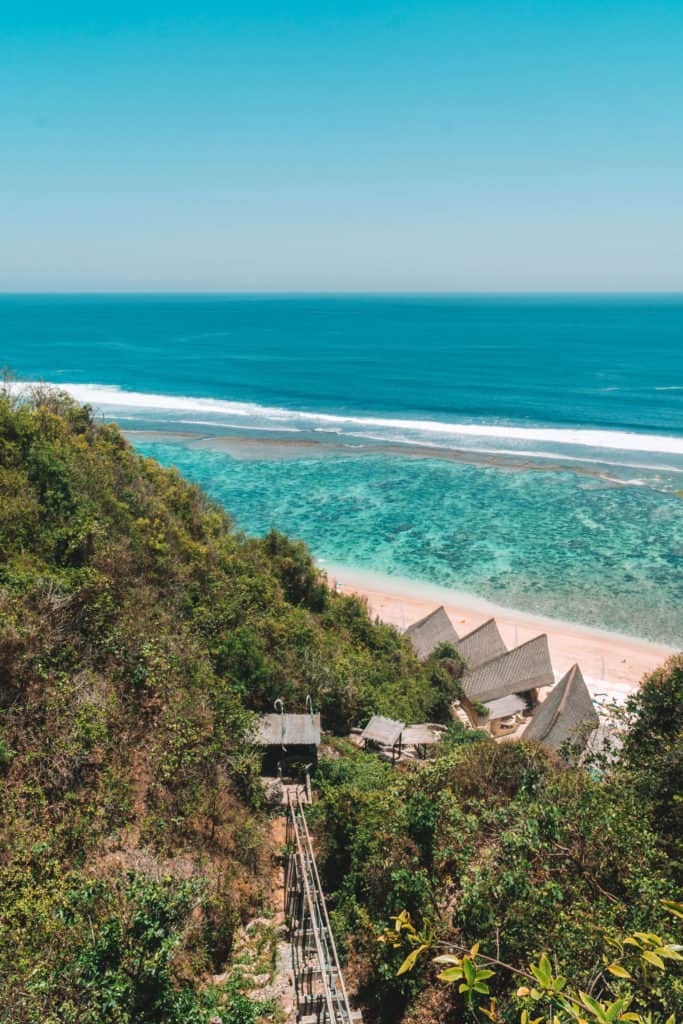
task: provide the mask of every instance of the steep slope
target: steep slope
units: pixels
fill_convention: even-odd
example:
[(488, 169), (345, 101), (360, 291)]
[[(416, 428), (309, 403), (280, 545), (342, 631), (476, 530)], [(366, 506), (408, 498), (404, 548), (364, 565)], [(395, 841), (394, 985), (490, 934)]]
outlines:
[(197, 983), (225, 966), (239, 922), (260, 899), (266, 853), (252, 715), (282, 695), (292, 711), (303, 707), (308, 692), (321, 707), (327, 726), (342, 730), (378, 711), (398, 711), (409, 721), (445, 713), (451, 693), (448, 673), (418, 663), (408, 643), (392, 630), (371, 622), (359, 601), (330, 595), (304, 548), (274, 533), (262, 542), (235, 533), (226, 514), (174, 473), (136, 455), (114, 426), (95, 423), (89, 411), (48, 389), (19, 400), (6, 388), (0, 395), (0, 899), (0, 1022), (194, 1021), (207, 1019), (211, 998)]

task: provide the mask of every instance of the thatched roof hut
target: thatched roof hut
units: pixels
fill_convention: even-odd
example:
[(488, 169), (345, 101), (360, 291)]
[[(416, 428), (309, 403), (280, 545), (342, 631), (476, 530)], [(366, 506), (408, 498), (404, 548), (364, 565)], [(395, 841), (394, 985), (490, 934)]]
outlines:
[(501, 718), (505, 718), (514, 716), (524, 712), (527, 708), (527, 704), (526, 700), (515, 693), (508, 695), (486, 703), (484, 706), (487, 710), (489, 719), (492, 721)]
[(543, 702), (539, 704), (522, 737), (526, 741), (536, 741), (557, 750), (568, 741), (583, 748), (586, 744), (589, 735), (599, 725), (599, 717), (579, 667), (576, 663), (556, 685)]
[(409, 626), (405, 632), (411, 641), (418, 657), (425, 660), (436, 648), (441, 643), (447, 642), (457, 646), (458, 636), (443, 606), (441, 606), (428, 615)]
[(465, 696), (470, 702), (487, 703), (514, 693), (519, 694), (554, 684), (554, 675), (550, 658), (547, 635), (543, 634), (507, 652), (500, 655), (470, 671), (466, 671), (462, 678), (462, 685)]
[(445, 726), (435, 723), (423, 723), (406, 726), (402, 734), (402, 744), (405, 746), (429, 746), (439, 743), (443, 739), (444, 733), (448, 730)]
[(507, 650), (495, 621), (491, 618), (459, 640), (456, 646), (467, 668), (471, 670), (507, 652)]

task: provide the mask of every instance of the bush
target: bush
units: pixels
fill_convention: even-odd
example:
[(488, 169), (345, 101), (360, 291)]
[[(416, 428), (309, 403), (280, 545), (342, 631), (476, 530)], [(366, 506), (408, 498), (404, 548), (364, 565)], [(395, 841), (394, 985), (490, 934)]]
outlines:
[[(440, 941), (465, 949), (480, 941), (482, 953), (524, 970), (544, 949), (553, 955), (557, 970), (587, 991), (605, 949), (605, 936), (615, 937), (627, 930), (665, 934), (670, 923), (660, 901), (676, 894), (675, 868), (663, 854), (654, 808), (632, 784), (631, 770), (616, 769), (610, 778), (595, 782), (583, 768), (567, 768), (543, 748), (512, 742), (502, 744), (455, 726), (450, 729), (460, 741), (469, 733), (472, 742), (447, 743), (433, 760), (392, 769), (377, 759), (358, 753), (321, 765), (321, 799), (310, 815), (321, 849), (320, 867), (334, 898), (335, 919), (345, 935), (345, 945), (367, 1005), (379, 1021), (417, 1020), (432, 998), (422, 991), (438, 983), (425, 965), (405, 976), (396, 973), (408, 950), (375, 941), (403, 910)], [(675, 969), (665, 978), (651, 971), (644, 991), (634, 997), (634, 1010), (668, 1013), (683, 1006), (683, 981)], [(501, 1021), (518, 1019), (514, 978), (502, 973), (494, 989)], [(461, 1019), (456, 987), (432, 1001), (440, 1007), (436, 1020)]]
[[(396, 710), (411, 721), (427, 717), (439, 695), (437, 684), (395, 630), (371, 622), (363, 602), (331, 594), (304, 546), (275, 533), (259, 541), (235, 533), (228, 515), (175, 473), (135, 454), (115, 426), (94, 423), (89, 411), (52, 389), (40, 389), (22, 400), (0, 388), (0, 833), (3, 918), (21, 931), (21, 954), (13, 957), (14, 930), (6, 931), (0, 997), (9, 1024), (62, 1021), (192, 1020), (199, 1011), (197, 980), (208, 969), (220, 971), (230, 955), (234, 931), (259, 898), (267, 853), (257, 752), (252, 745), (255, 712), (271, 709), (274, 698), (284, 697), (290, 710), (304, 710), (308, 693), (323, 711), (325, 726), (343, 733), (375, 712)], [(254, 1013), (241, 995), (232, 1014)], [(188, 894), (199, 876), (205, 886), (200, 899)], [(130, 950), (139, 943), (139, 965)]]

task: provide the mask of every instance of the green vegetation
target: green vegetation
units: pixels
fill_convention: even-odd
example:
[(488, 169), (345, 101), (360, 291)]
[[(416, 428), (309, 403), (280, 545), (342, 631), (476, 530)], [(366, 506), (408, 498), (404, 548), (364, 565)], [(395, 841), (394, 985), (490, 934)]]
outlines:
[[(597, 997), (569, 983), (569, 979), (554, 969), (545, 952), (526, 969), (505, 963), (496, 957), (481, 954), (479, 942), (469, 948), (439, 943), (431, 931), (418, 932), (407, 913), (395, 917), (395, 926), (379, 938), (395, 949), (405, 940), (412, 948), (398, 971), (399, 976), (414, 968), (419, 958), (444, 946), (449, 950), (433, 957), (433, 962), (443, 968), (438, 975), (440, 981), (458, 986), (465, 1014), (474, 1020), (481, 1016), (496, 1024), (503, 1019), (498, 1007), (497, 998), (491, 994), (498, 968), (522, 982), (514, 994), (521, 1008), (519, 1024), (613, 1024), (618, 1020), (633, 1024), (651, 1024), (655, 1017), (651, 1011), (639, 1012), (632, 1010), (638, 988), (644, 989), (645, 1001), (649, 1003), (649, 977), (653, 967), (664, 974), (672, 960), (678, 967), (683, 961), (680, 945), (666, 940), (653, 933), (634, 932), (619, 939), (605, 938), (605, 951), (591, 982), (591, 990), (599, 989)], [(662, 900), (663, 906), (675, 917), (683, 920), (683, 904)], [(667, 1024), (674, 1024), (675, 1014), (667, 1017)]]
[[(255, 714), (282, 696), (288, 710), (303, 710), (309, 693), (329, 729), (341, 736), (376, 712), (414, 722), (447, 718), (463, 665), (448, 644), (422, 666), (397, 631), (370, 620), (362, 601), (330, 593), (304, 547), (274, 532), (261, 541), (235, 532), (227, 515), (176, 474), (136, 455), (114, 426), (94, 423), (90, 411), (49, 390), (18, 403), (5, 389), (0, 403), (0, 1024), (205, 1024), (213, 1015), (226, 1024), (251, 1024), (278, 1016), (254, 979), (273, 971), (274, 932), (266, 925), (245, 953), (243, 925), (262, 908), (271, 883), (270, 840), (252, 740)], [(683, 1006), (683, 985), (675, 956), (665, 973), (656, 961), (670, 945), (671, 915), (662, 901), (678, 899), (683, 875), (681, 775), (683, 762), (683, 658), (656, 672), (626, 710), (624, 748), (594, 771), (565, 765), (538, 746), (493, 743), (485, 733), (452, 722), (435, 759), (394, 769), (338, 738), (331, 741), (316, 778), (320, 797), (311, 812), (337, 931), (369, 1023), (444, 1024), (482, 1015), (475, 992), (493, 1021), (540, 1021), (545, 1011), (527, 1010), (515, 970), (536, 978), (541, 1003), (563, 975), (569, 992), (629, 1000), (629, 1011), (662, 1019)], [(439, 982), (427, 951), (446, 951), (452, 975)], [(632, 968), (624, 942), (635, 935), (640, 959)], [(401, 974), (412, 940), (426, 947)], [(608, 970), (623, 963), (631, 978)], [(585, 1004), (586, 1021), (600, 1018)], [(554, 1007), (563, 1018), (559, 989)]]
[[(445, 714), (452, 684), (449, 674), (421, 666), (396, 631), (371, 622), (361, 601), (329, 594), (304, 547), (276, 534), (258, 541), (235, 533), (227, 515), (177, 475), (137, 456), (114, 426), (94, 423), (90, 411), (47, 389), (20, 403), (5, 389), (0, 395), (0, 1020), (4, 1024), (206, 1021), (216, 1001), (208, 983), (230, 960), (236, 929), (261, 902), (269, 858), (256, 755), (250, 742), (253, 714), (282, 696), (290, 710), (303, 710), (308, 693), (325, 714), (326, 725), (342, 732), (381, 710), (417, 720)], [(243, 1012), (220, 1006), (224, 1022), (251, 1019)]]
[[(629, 936), (660, 959), (676, 923), (662, 901), (679, 899), (681, 879), (681, 767), (683, 763), (683, 656), (678, 656), (651, 677), (628, 705), (624, 751), (599, 773), (566, 765), (538, 746), (513, 743), (499, 745), (479, 733), (478, 742), (459, 742), (457, 729), (433, 761), (392, 770), (380, 761), (357, 754), (322, 763), (319, 772), (321, 798), (311, 813), (321, 846), (320, 866), (333, 897), (334, 917), (364, 999), (375, 1020), (392, 1023), (444, 1024), (482, 1016), (480, 1004), (490, 1011), (488, 993), (496, 1000), (493, 1020), (518, 1021), (523, 1003), (517, 994), (520, 978), (545, 953), (551, 958), (553, 977), (564, 976), (577, 992), (584, 991), (590, 998), (624, 1000), (619, 1011), (652, 1015), (657, 1021), (683, 1009), (683, 978), (675, 955), (667, 956), (668, 972), (646, 957), (630, 979), (607, 971), (618, 952), (634, 953)], [(468, 971), (508, 965), (481, 980), (480, 1000), (472, 1002), (454, 974), (443, 978), (460, 984), (448, 986), (438, 981), (425, 949), (455, 952), (451, 965), (463, 971), (462, 956), (475, 945), (478, 953)], [(403, 940), (406, 919), (413, 923), (414, 948), (426, 946), (410, 971), (399, 972), (412, 946)], [(528, 1008), (528, 1020), (545, 1019), (545, 1006)], [(601, 1019), (582, 1003), (581, 1020)], [(390, 943), (398, 919), (401, 940)]]

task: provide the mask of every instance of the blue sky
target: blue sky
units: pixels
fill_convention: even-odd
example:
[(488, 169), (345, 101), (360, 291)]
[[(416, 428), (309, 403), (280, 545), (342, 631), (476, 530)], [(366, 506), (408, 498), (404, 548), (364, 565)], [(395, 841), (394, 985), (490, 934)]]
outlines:
[(0, 290), (430, 291), (683, 290), (683, 2), (419, 2), (195, 4), (65, 3), (4, 4), (0, 51)]

